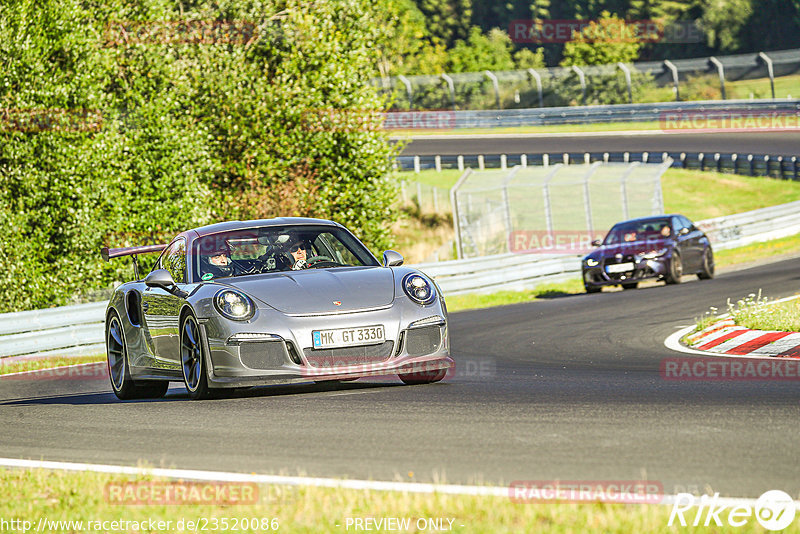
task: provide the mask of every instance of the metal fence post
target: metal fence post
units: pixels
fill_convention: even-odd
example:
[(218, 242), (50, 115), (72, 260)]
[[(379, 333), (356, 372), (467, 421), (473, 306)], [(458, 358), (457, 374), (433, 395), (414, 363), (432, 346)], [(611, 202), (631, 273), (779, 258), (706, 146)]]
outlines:
[(625, 76), (628, 94), (629, 103), (633, 105), (631, 74), (629, 67), (622, 62), (618, 62), (617, 65), (623, 72)]
[(414, 171), (417, 174), (421, 173), (420, 172), (420, 157), (419, 155), (415, 155), (413, 159)]
[(798, 170), (799, 172), (798, 165), (798, 161), (796, 156), (793, 156), (791, 159), (793, 166), (793, 180), (797, 181), (798, 179)]
[(585, 209), (586, 222), (589, 235), (592, 235), (593, 231), (593, 222), (589, 182), (591, 176), (595, 174), (597, 170), (602, 164), (602, 162), (594, 162), (590, 167), (585, 174), (583, 178), (584, 207)]
[(479, 170), (485, 170), (485, 164), (484, 155), (480, 154), (482, 155), (478, 155), (478, 166)]
[(579, 68), (573, 64), (572, 69), (573, 71), (578, 74), (580, 80), (582, 91), (582, 101), (581, 105), (586, 105), (586, 94), (587, 90), (584, 72)]
[(627, 194), (627, 186), (626, 182), (629, 176), (635, 171), (637, 167), (642, 164), (639, 162), (634, 162), (630, 164), (628, 169), (622, 176), (620, 182), (620, 191), (622, 199), (623, 219), (629, 219), (629, 210)]
[(435, 164), (435, 168), (437, 172), (441, 172), (442, 170), (441, 161), (441, 157), (440, 155), (436, 155), (434, 159)]
[(536, 80), (538, 93), (539, 103), (539, 108), (543, 107), (543, 93), (541, 77), (539, 73), (533, 68), (530, 68), (526, 71)]
[(549, 154), (543, 154), (542, 158), (544, 167), (548, 167), (549, 165)]
[(668, 68), (671, 72), (673, 80), (675, 96), (675, 101), (680, 101), (679, 90), (679, 76), (677, 67), (669, 60), (664, 60), (663, 62), (664, 66)]
[(731, 155), (731, 157), (733, 168), (733, 172), (734, 174), (738, 174), (738, 155), (739, 154), (735, 153)]
[(705, 156), (702, 152), (698, 154), (698, 159), (700, 167), (700, 170), (703, 171), (705, 170)]
[(723, 100), (726, 100), (725, 82), (724, 69), (723, 65), (716, 57), (712, 56), (708, 59), (717, 69), (719, 77), (722, 97)]
[(458, 190), (470, 175), (473, 172), (472, 169), (467, 169), (462, 175), (450, 191), (450, 195), (452, 208), (456, 247), (457, 259), (463, 259), (463, 248), (461, 236), (460, 211), (457, 199), (457, 194)]
[(755, 176), (755, 162), (752, 154), (748, 154), (747, 159), (749, 163), (749, 166), (750, 176)]
[(526, 154), (522, 154), (520, 157), (520, 165), (522, 168), (526, 168), (527, 166), (527, 156)]
[(721, 172), (721, 158), (720, 153), (715, 153), (714, 156), (716, 170), (717, 172)]
[(443, 80), (447, 83), (450, 95), (453, 111), (456, 111), (457, 108), (456, 103), (454, 85), (453, 79), (448, 75), (442, 72), (441, 76)]
[(491, 81), (493, 85), (495, 96), (497, 109), (502, 109), (501, 104), (499, 92), (499, 86), (497, 78), (491, 71), (487, 70), (483, 72)]
[(459, 155), (457, 158), (457, 167), (459, 171), (464, 171), (464, 159), (463, 155)]
[(770, 156), (765, 154), (764, 158), (765, 168), (765, 172), (764, 176), (770, 176)]
[(766, 64), (770, 81), (772, 98), (774, 101), (775, 97), (774, 73), (772, 60), (763, 52), (759, 52), (758, 57)]
[(405, 85), (407, 92), (409, 103), (409, 109), (413, 111), (413, 89), (410, 81), (406, 77), (402, 75), (398, 75), (398, 79)]
[(507, 155), (505, 154), (501, 154), (500, 157), (500, 165), (503, 170), (507, 169)]

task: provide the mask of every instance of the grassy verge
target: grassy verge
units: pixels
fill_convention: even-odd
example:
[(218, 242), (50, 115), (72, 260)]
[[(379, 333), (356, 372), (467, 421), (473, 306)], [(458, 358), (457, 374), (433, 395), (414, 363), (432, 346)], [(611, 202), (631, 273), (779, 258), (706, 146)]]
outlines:
[(99, 362), (107, 360), (105, 354), (90, 355), (75, 357), (55, 357), (36, 360), (14, 362), (10, 363), (4, 362), (0, 359), (0, 375), (44, 369), (49, 369), (57, 367), (87, 363)]
[[(99, 531), (93, 526), (112, 521), (139, 521), (140, 525), (104, 525), (98, 530), (106, 532), (186, 532), (189, 521), (206, 523), (208, 531), (224, 531), (210, 527), (226, 518), (231, 526), (238, 519), (239, 532), (265, 532), (271, 529), (241, 527), (241, 519), (265, 519), (280, 532), (343, 532), (355, 530), (352, 522), (347, 529), (348, 519), (389, 518), (408, 519), (412, 526), (408, 531), (423, 531), (415, 527), (419, 519), (437, 519), (455, 532), (488, 533), (521, 532), (650, 532), (667, 530), (670, 507), (659, 505), (515, 503), (504, 497), (482, 497), (297, 487), (259, 486), (256, 505), (128, 505), (109, 502), (110, 489), (131, 481), (160, 484), (159, 479), (147, 477), (130, 478), (116, 475), (35, 470), (0, 470), (0, 517), (7, 521), (15, 519), (32, 521), (31, 530), (35, 530), (41, 517), (51, 521), (81, 521), (83, 525), (59, 528), (51, 523), (45, 532), (84, 532)], [(163, 521), (167, 529), (146, 525), (153, 521)], [(184, 530), (177, 528), (182, 519)]]
[[(800, 183), (764, 177), (749, 177), (730, 174), (673, 168), (668, 170), (662, 177), (662, 188), (666, 213), (681, 213), (695, 221), (752, 210), (768, 206), (800, 200)], [(436, 250), (454, 237), (451, 222), (445, 210), (437, 215), (446, 223), (439, 226), (426, 224), (421, 217), (403, 217), (394, 228), (396, 247), (405, 257), (408, 263), (422, 263)], [(423, 185), (443, 189), (440, 198), (440, 211), (449, 208), (449, 201), (445, 200), (448, 190), (455, 184), (461, 174), (459, 170), (445, 170), (441, 172), (425, 171), (418, 174), (410, 172), (397, 173), (396, 179), (408, 181), (407, 196), (412, 197), (417, 193), (413, 182), (419, 182)], [(751, 254), (768, 253), (769, 243), (757, 250), (752, 250)]]
[(513, 304), (527, 302), (539, 299), (544, 299), (583, 293), (584, 289), (580, 277), (578, 276), (565, 281), (556, 283), (546, 283), (529, 290), (521, 291), (501, 291), (485, 294), (473, 293), (458, 295), (446, 296), (448, 311), (452, 312)]

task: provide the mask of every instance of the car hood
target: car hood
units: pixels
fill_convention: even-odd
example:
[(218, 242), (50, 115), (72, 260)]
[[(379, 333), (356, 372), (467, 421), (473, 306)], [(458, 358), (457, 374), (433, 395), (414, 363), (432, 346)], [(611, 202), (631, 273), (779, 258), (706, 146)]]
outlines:
[(657, 240), (637, 241), (626, 243), (611, 245), (603, 245), (590, 255), (593, 257), (604, 257), (613, 256), (618, 254), (627, 255), (632, 255), (643, 254), (655, 250), (666, 248), (670, 248), (674, 243), (668, 239), (659, 239)]
[(352, 267), (354, 268), (313, 269), (249, 276), (226, 280), (227, 284), (240, 289), (248, 295), (284, 313), (301, 315), (305, 314), (332, 313), (387, 306), (394, 300), (394, 276), (391, 268), (379, 267)]

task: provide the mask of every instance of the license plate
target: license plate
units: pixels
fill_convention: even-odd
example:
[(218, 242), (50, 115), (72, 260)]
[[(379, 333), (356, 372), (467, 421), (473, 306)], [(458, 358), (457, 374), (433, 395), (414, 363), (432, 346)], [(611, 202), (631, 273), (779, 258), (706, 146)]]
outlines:
[(605, 266), (606, 272), (611, 273), (619, 273), (631, 271), (634, 269), (634, 264), (631, 262), (624, 263), (607, 265)]
[(313, 348), (317, 349), (326, 348), (342, 347), (363, 345), (380, 344), (385, 341), (385, 330), (383, 325), (362, 327), (334, 329), (313, 331)]

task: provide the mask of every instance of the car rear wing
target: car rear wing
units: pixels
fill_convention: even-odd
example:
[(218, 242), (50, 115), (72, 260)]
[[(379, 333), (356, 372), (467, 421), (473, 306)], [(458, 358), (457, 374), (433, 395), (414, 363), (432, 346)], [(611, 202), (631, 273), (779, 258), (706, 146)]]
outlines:
[(128, 256), (132, 256), (134, 268), (134, 276), (137, 281), (139, 278), (139, 271), (137, 255), (147, 253), (160, 252), (166, 248), (168, 244), (159, 244), (155, 245), (150, 245), (133, 247), (113, 248), (105, 247), (101, 248), (101, 255), (104, 261), (108, 262), (113, 258)]

